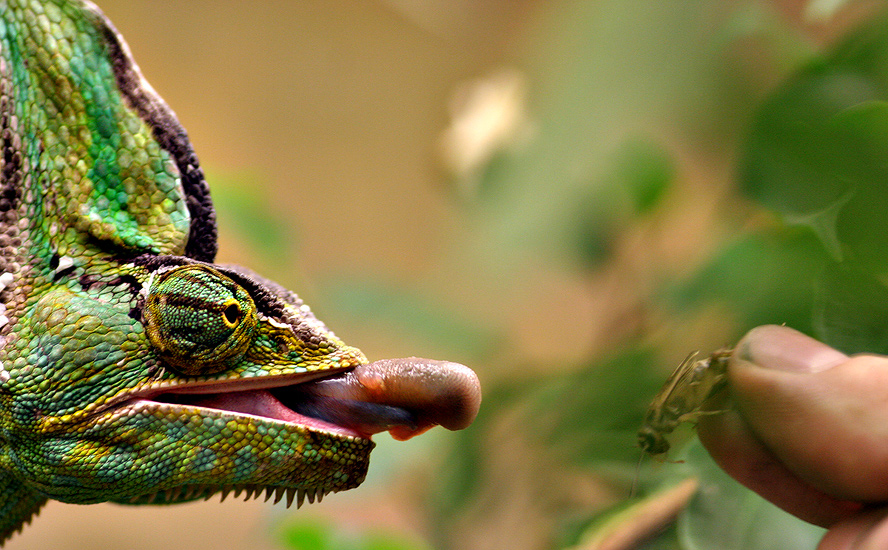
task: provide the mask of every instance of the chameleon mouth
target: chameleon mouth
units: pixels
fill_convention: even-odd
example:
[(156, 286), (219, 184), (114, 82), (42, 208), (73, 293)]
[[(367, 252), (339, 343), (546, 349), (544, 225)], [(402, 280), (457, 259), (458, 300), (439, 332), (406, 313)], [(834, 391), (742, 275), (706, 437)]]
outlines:
[(399, 426), (409, 430), (416, 430), (415, 415), (402, 408), (347, 400), (340, 400), (315, 396), (310, 388), (317, 382), (305, 382), (294, 385), (268, 389), (245, 390), (206, 394), (178, 393), (165, 393), (150, 399), (156, 402), (202, 408), (294, 424), (318, 431), (367, 439), (372, 435)]
[(237, 384), (221, 383), (194, 388), (182, 387), (151, 397), (150, 401), (209, 409), (299, 425), (315, 431), (367, 439), (376, 433), (387, 431), (396, 439), (405, 440), (420, 434), (438, 424), (453, 431), (467, 427), (476, 417), (480, 404), (480, 385), (476, 375), (467, 367), (454, 363), (416, 358), (383, 360), (359, 366), (350, 371), (337, 373), (330, 377), (293, 383), (292, 379), (282, 379), (278, 386), (268, 386), (270, 380), (264, 380), (263, 387), (250, 389)]

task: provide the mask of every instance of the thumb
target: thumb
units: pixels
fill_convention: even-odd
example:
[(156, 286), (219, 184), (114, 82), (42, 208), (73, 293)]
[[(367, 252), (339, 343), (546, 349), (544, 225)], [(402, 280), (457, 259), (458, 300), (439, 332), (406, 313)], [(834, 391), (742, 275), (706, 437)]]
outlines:
[(817, 341), (787, 327), (765, 326), (753, 330), (741, 341), (729, 367), (730, 388), (740, 414), (761, 442), (792, 471), (812, 486), (837, 498), (867, 502), (888, 501), (888, 359), (878, 356), (859, 356), (851, 358)]

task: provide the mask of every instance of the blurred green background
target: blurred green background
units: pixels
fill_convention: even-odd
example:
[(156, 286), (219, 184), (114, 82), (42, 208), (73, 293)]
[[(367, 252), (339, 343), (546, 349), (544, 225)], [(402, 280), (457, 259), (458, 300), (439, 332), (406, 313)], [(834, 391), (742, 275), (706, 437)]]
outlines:
[(145, 76), (180, 116), (205, 167), (217, 206), (221, 233), (220, 261), (247, 265), (297, 291), (338, 335), (373, 359), (417, 355), (463, 362), (478, 371), (485, 391), (481, 414), (473, 428), (455, 434), (440, 429), (403, 444), (380, 435), (366, 485), (297, 511), (255, 502), (198, 503), (165, 508), (51, 505), (8, 548), (47, 548), (376, 550), (588, 548), (601, 527), (620, 523), (636, 475), (641, 499), (689, 472), (700, 476), (704, 489), (674, 525), (644, 548), (813, 548), (822, 532), (789, 518), (727, 480), (694, 444), (673, 454), (684, 463), (638, 462), (635, 434), (647, 405), (670, 371), (690, 352), (728, 346), (756, 324), (785, 323), (848, 351), (888, 352), (888, 231), (888, 24), (880, 2), (844, 0), (718, 1), (684, 0), (385, 0), (277, 2), (105, 0), (99, 4), (125, 37)]

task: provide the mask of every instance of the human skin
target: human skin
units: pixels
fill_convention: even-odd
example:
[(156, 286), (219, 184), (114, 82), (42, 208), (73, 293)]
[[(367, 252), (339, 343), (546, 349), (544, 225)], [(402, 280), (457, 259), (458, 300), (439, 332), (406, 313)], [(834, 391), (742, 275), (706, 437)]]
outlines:
[(709, 408), (726, 412), (702, 417), (698, 427), (699, 437), (719, 465), (735, 479), (787, 511), (807, 521), (830, 529), (817, 550), (888, 549), (888, 357), (869, 355), (848, 356), (790, 328), (772, 325), (754, 328), (738, 344), (728, 366), (728, 389), (708, 403)]

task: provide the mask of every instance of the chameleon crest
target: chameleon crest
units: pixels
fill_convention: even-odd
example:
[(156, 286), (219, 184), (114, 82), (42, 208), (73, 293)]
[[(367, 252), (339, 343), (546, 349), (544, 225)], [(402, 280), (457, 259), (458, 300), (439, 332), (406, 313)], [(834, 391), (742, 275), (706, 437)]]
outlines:
[(213, 265), (217, 247), (215, 216), (205, 179), (186, 134), (174, 115), (143, 78), (120, 35), (93, 4), (74, 0), (0, 0), (0, 403), (0, 542), (22, 527), (49, 498), (72, 503), (174, 503), (233, 491), (300, 502), (358, 486), (365, 477), (374, 432), (386, 431), (403, 440), (436, 425), (458, 430), (472, 423), (480, 402), (477, 376), (462, 365), (414, 358), (369, 362), (360, 351), (339, 340), (294, 293), (241, 267)]

